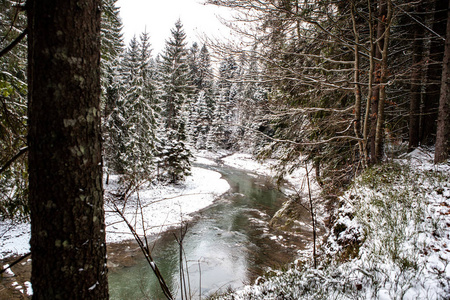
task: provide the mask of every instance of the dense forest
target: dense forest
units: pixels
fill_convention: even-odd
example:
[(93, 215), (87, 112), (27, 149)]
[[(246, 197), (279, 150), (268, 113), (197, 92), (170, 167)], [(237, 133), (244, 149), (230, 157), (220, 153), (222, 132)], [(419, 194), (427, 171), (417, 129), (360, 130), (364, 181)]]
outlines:
[[(448, 164), (450, 153), (450, 120), (449, 59), (450, 9), (448, 0), (299, 1), (295, 0), (207, 0), (208, 4), (231, 8), (235, 13), (232, 20), (223, 21), (241, 37), (240, 43), (207, 40), (191, 43), (183, 28), (182, 19), (175, 23), (161, 53), (152, 53), (151, 32), (144, 31), (125, 45), (117, 0), (89, 0), (84, 8), (101, 4), (101, 13), (80, 13), (74, 22), (83, 30), (92, 25), (92, 36), (99, 36), (98, 57), (83, 57), (83, 36), (76, 35), (73, 50), (78, 56), (56, 51), (49, 56), (45, 51), (68, 40), (55, 34), (46, 36), (47, 24), (39, 19), (45, 12), (38, 5), (57, 6), (50, 1), (0, 0), (0, 23), (0, 220), (31, 221), (33, 231), (44, 230), (33, 227), (33, 216), (39, 215), (39, 197), (34, 196), (41, 187), (40, 182), (49, 176), (41, 172), (53, 159), (64, 165), (61, 170), (73, 170), (77, 165), (97, 167), (80, 176), (98, 181), (98, 176), (119, 175), (124, 192), (144, 183), (179, 184), (190, 174), (195, 153), (202, 150), (216, 152), (223, 150), (249, 153), (260, 159), (277, 159), (277, 178), (279, 182), (295, 169), (307, 165), (314, 169), (315, 178), (322, 189), (322, 198), (332, 202), (361, 174), (372, 168), (381, 168), (390, 160), (420, 147), (434, 152), (434, 163)], [(91, 89), (92, 95), (99, 95), (97, 104), (83, 102), (68, 113), (58, 100), (75, 86), (83, 91), (73, 96), (74, 104)], [(64, 145), (78, 159), (74, 162), (53, 148), (65, 133), (81, 144)], [(86, 67), (85, 73), (70, 73), (70, 81), (63, 81), (63, 74), (45, 74), (81, 68)], [(93, 146), (81, 138), (73, 137), (78, 133), (95, 137), (98, 143)], [(82, 179), (88, 190), (101, 190), (101, 184)], [(99, 62), (97, 74), (90, 73), (89, 60)], [(100, 210), (93, 209), (94, 220), (103, 220)], [(61, 114), (61, 122), (41, 121)], [(53, 131), (51, 124), (74, 131)], [(66, 208), (75, 214), (84, 208), (76, 206)], [(32, 237), (32, 250), (43, 251)], [(94, 222), (101, 234), (95, 237), (102, 241), (103, 227)], [(82, 118), (87, 126), (76, 129)], [(95, 206), (102, 206), (99, 192)], [(100, 257), (106, 251), (94, 247)], [(97, 52), (86, 45), (86, 53)], [(89, 82), (90, 75), (100, 80)], [(67, 178), (64, 187), (73, 183)], [(44, 83), (42, 74), (50, 78)], [(51, 154), (40, 157), (46, 151)]]

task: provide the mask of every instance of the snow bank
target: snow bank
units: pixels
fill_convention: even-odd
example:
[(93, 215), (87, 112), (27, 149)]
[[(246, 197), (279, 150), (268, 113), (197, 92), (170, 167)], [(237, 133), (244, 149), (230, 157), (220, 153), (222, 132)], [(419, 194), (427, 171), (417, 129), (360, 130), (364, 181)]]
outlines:
[[(136, 229), (138, 234), (144, 234), (144, 228), (147, 234), (154, 234), (172, 227), (180, 225), (183, 221), (187, 221), (191, 218), (190, 214), (194, 212), (202, 209), (212, 204), (215, 198), (224, 193), (230, 188), (226, 180), (222, 179), (219, 173), (201, 168), (193, 167), (191, 176), (189, 176), (183, 184), (179, 185), (160, 186), (149, 189), (143, 189), (133, 194), (129, 200), (125, 207), (124, 215), (128, 222)], [(113, 211), (113, 207), (107, 203), (106, 210), (107, 243), (118, 242), (133, 238), (126, 224), (118, 214)], [(141, 206), (142, 208), (143, 225), (141, 215)], [(110, 184), (114, 187), (115, 183), (114, 181)], [(113, 181), (118, 178), (112, 178)]]
[(391, 299), (450, 299), (450, 164), (433, 165), (433, 154), (422, 149), (418, 149), (399, 160), (367, 170), (344, 195), (341, 199), (342, 205), (337, 216), (337, 221), (327, 242), (322, 248), (321, 265), (315, 270), (310, 261), (299, 262), (287, 271), (273, 271), (269, 277), (259, 278), (255, 285), (250, 285), (234, 293), (223, 295), (220, 299)]
[[(262, 161), (255, 160), (252, 154), (236, 153), (231, 155), (221, 158), (224, 164), (232, 167), (249, 171), (264, 176), (276, 177), (277, 175), (276, 166), (280, 163), (275, 159), (269, 159)], [(306, 168), (297, 168), (291, 173), (285, 176), (284, 180), (288, 183), (288, 187), (284, 191), (289, 194), (300, 192), (304, 194), (308, 194), (306, 179)], [(309, 167), (310, 179), (310, 185), (314, 197), (318, 196), (320, 192), (320, 187), (312, 174), (311, 173), (312, 167)]]

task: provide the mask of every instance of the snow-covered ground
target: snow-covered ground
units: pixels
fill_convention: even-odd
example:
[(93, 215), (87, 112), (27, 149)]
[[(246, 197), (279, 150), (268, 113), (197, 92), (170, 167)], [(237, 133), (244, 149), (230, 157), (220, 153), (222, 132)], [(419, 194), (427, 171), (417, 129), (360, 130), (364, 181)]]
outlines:
[(340, 199), (342, 205), (337, 215), (337, 220), (328, 239), (321, 249), (321, 260), (317, 269), (313, 268), (311, 261), (299, 261), (286, 271), (273, 271), (269, 277), (258, 279), (256, 284), (247, 286), (241, 290), (222, 297), (221, 299), (379, 299), (387, 300), (394, 299), (410, 300), (415, 299), (450, 299), (450, 164), (433, 165), (433, 154), (419, 148), (401, 159), (367, 170)]

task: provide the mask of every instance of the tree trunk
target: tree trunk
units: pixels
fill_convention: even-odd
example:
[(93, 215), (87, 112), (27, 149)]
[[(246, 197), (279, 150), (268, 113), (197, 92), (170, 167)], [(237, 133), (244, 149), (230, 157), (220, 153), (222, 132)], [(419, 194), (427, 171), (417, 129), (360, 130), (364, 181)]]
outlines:
[[(411, 75), (410, 98), (409, 123), (409, 144), (408, 151), (412, 151), (419, 146), (420, 132), (420, 115), (421, 93), (421, 81), (422, 77), (421, 75), (423, 68), (422, 60), (423, 48), (424, 27), (416, 22), (411, 27), (413, 43), (412, 48), (412, 68)], [(417, 3), (415, 18), (423, 24), (423, 0), (422, 0)]]
[(100, 116), (99, 108), (100, 96), (100, 10), (101, 0), (29, 0), (27, 4), (29, 29), (28, 46), (28, 63), (29, 177), (29, 197), (31, 212), (31, 238), (33, 299), (108, 299), (104, 214), (103, 205)]
[[(373, 110), (376, 119), (375, 122), (375, 127), (371, 130), (375, 130), (375, 134), (372, 149), (371, 147), (372, 162), (377, 163), (381, 161), (383, 152), (384, 140), (384, 134), (385, 116), (384, 112), (386, 96), (386, 85), (388, 73), (388, 64), (387, 60), (388, 56), (388, 49), (390, 34), (390, 25), (393, 13), (393, 9), (391, 0), (380, 0), (379, 8), (378, 27), (377, 38), (378, 42), (377, 47), (377, 57), (380, 56), (381, 62), (377, 69), (376, 67), (378, 87), (374, 89), (374, 92), (378, 92), (378, 94), (374, 95)], [(375, 108), (375, 104), (379, 105)]]
[[(351, 13), (352, 21), (353, 32), (355, 41), (354, 50), (354, 78), (355, 84), (354, 91), (355, 97), (354, 130), (356, 137), (362, 139), (362, 134), (361, 130), (362, 128), (361, 123), (362, 101), (361, 89), (360, 80), (360, 69), (359, 38), (359, 34), (356, 27), (355, 10), (354, 3), (352, 3)], [(360, 160), (364, 168), (367, 164), (367, 157), (363, 142), (364, 141), (358, 141)]]
[[(442, 72), (442, 63), (445, 44), (443, 40), (432, 34), (429, 49), (429, 53), (425, 95), (423, 101), (421, 124), (421, 136), (420, 140), (422, 145), (434, 145), (436, 141), (436, 133), (438, 112), (440, 93), (440, 88)], [(442, 37), (446, 35), (447, 12), (446, 10), (449, 4), (449, 0), (437, 0), (434, 9), (435, 13), (434, 13), (432, 30)]]
[[(447, 36), (445, 43), (445, 47), (443, 63), (441, 87), (440, 92), (440, 97), (438, 118), (436, 139), (435, 156), (435, 163), (439, 163), (449, 159), (450, 151), (450, 78), (450, 22), (447, 22), (446, 30)], [(450, 20), (450, 4), (449, 2), (448, 15), (448, 20)]]
[(371, 151), (372, 150), (371, 143), (373, 139), (371, 139), (371, 132), (370, 128), (371, 122), (371, 105), (374, 93), (373, 91), (374, 87), (375, 71), (375, 58), (376, 50), (375, 52), (374, 30), (373, 28), (374, 26), (372, 10), (370, 1), (368, 1), (369, 17), (368, 23), (369, 31), (369, 41), (370, 45), (369, 60), (368, 86), (365, 114), (364, 114), (363, 137), (363, 149), (365, 156), (365, 163), (368, 164), (372, 161), (368, 159), (369, 150), (369, 146)]
[(380, 62), (382, 58), (382, 51), (384, 47), (385, 37), (384, 39), (386, 16), (386, 12), (387, 6), (385, 2), (389, 0), (379, 0), (378, 5), (376, 41), (374, 44), (375, 48), (374, 50), (375, 54), (374, 56), (375, 60), (374, 73), (374, 85), (372, 90), (371, 103), (371, 113), (370, 117), (371, 121), (369, 137), (370, 145), (370, 163), (373, 164), (378, 162), (376, 140), (376, 134), (377, 130), (378, 118), (380, 104), (379, 104), (382, 67)]

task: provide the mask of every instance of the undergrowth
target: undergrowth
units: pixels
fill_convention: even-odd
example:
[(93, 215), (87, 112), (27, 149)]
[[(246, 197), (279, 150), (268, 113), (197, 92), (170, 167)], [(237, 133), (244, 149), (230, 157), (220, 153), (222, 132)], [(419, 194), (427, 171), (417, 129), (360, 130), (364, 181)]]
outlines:
[(341, 206), (327, 242), (321, 246), (321, 263), (317, 269), (312, 268), (312, 262), (295, 263), (288, 271), (277, 271), (275, 275), (259, 279), (255, 285), (246, 286), (243, 290), (222, 295), (220, 299), (450, 299), (450, 251), (447, 243), (450, 239), (450, 186), (447, 169), (441, 170), (431, 164), (416, 165), (404, 160), (373, 167), (365, 171), (354, 183), (341, 199)]

